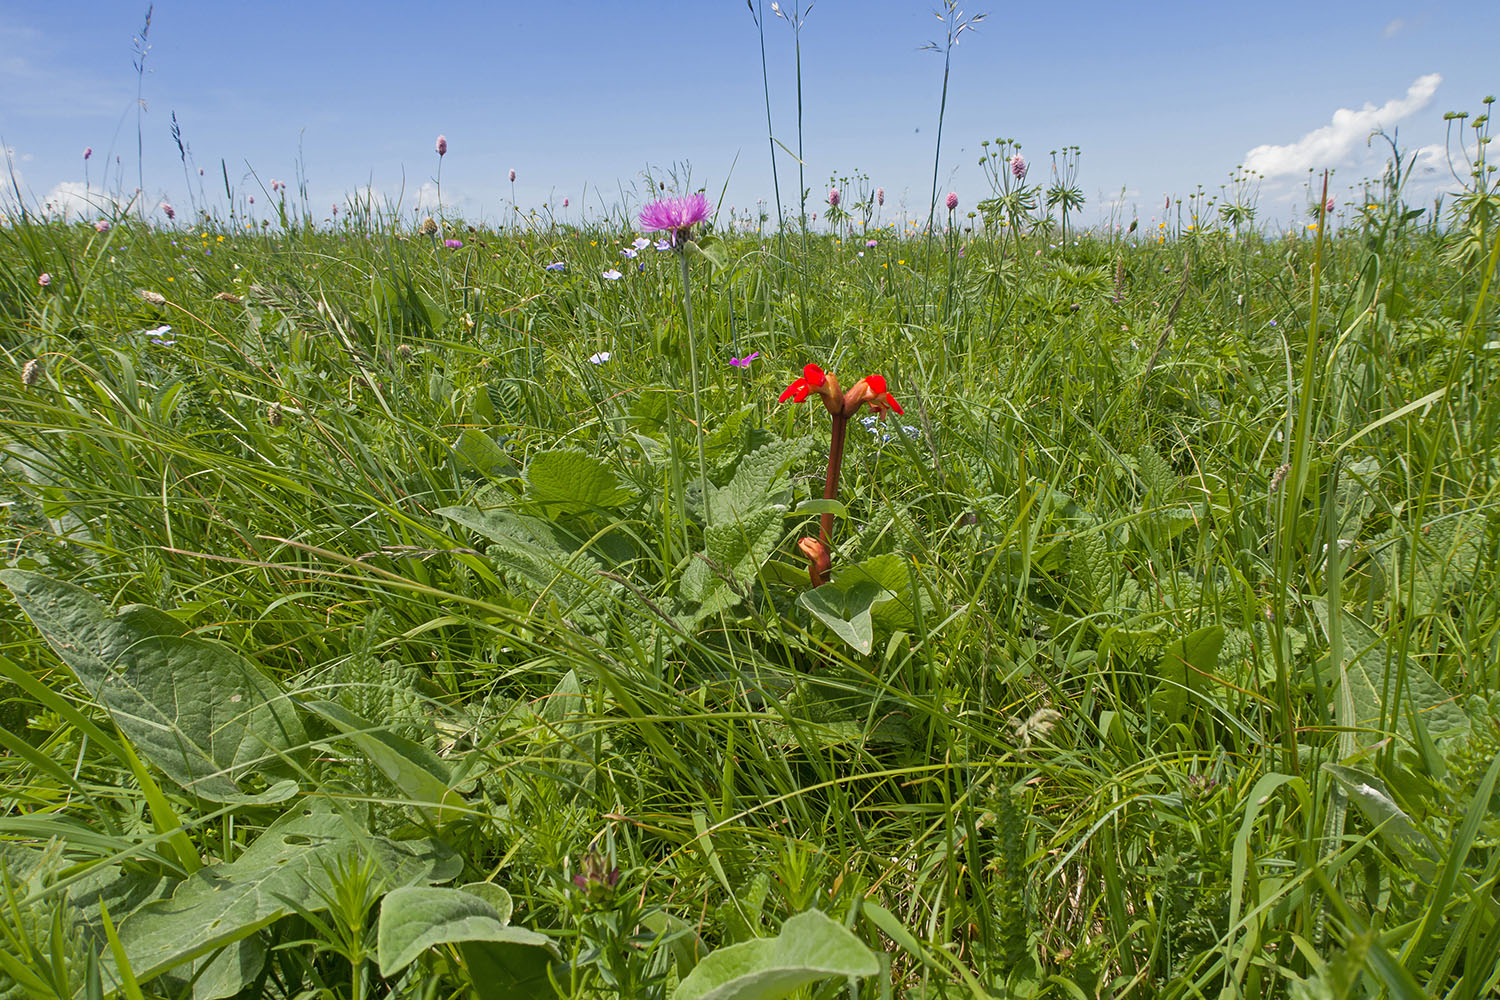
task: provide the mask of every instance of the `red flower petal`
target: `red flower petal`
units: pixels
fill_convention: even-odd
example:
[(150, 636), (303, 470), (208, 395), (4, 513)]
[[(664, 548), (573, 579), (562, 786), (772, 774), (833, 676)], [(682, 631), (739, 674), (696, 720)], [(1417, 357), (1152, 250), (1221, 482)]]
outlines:
[(870, 375), (865, 380), (866, 384), (870, 390), (871, 394), (878, 397), (886, 393), (887, 389), (886, 380), (880, 375)]
[[(806, 384), (806, 378), (799, 378), (792, 383), (782, 392), (778, 398), (778, 402), (784, 402), (800, 389), (804, 389)], [(797, 399), (800, 403), (801, 398), (805, 398), (805, 394)]]
[(804, 378), (809, 385), (815, 388), (820, 387), (826, 382), (826, 375), (822, 369), (815, 364), (809, 364), (804, 367)]

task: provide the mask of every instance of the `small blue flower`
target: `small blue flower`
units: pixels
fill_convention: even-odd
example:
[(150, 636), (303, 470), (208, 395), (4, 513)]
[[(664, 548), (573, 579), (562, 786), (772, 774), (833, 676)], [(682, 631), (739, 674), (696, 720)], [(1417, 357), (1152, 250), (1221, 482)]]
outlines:
[(615, 281), (622, 277), (622, 273), (613, 268), (604, 271), (601, 276), (606, 280)]
[(565, 269), (565, 263), (562, 261), (555, 261), (544, 266), (546, 271), (561, 271)]

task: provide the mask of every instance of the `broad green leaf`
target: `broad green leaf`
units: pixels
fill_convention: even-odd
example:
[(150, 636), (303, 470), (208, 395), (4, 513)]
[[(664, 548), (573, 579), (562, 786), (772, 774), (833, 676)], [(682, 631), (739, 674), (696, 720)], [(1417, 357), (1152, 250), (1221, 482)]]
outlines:
[(923, 589), (913, 594), (913, 572), (910, 560), (898, 553), (891, 552), (874, 556), (853, 565), (842, 567), (834, 572), (832, 581), (847, 591), (861, 581), (873, 582), (886, 592), (884, 598), (875, 601), (872, 611), (873, 621), (884, 629), (893, 630), (914, 628), (919, 601), (924, 615), (933, 610), (933, 601)]
[(834, 582), (803, 592), (797, 601), (862, 656), (869, 654), (873, 643), (873, 625), (870, 612), (876, 602), (889, 598), (889, 593), (870, 580), (860, 580), (852, 583), (847, 590)]
[(786, 469), (808, 448), (805, 438), (769, 442), (740, 457), (729, 483), (722, 487), (709, 486), (709, 520), (714, 523), (739, 521), (770, 506), (780, 510), (789, 497), (790, 484), (785, 477)]
[[(378, 926), (377, 951), (381, 975), (388, 978), (399, 972), (430, 947), (459, 942), (490, 942), (515, 948), (543, 950), (543, 959), (551, 949), (550, 938), (533, 931), (508, 925), (505, 919), (489, 902), (463, 889), (410, 886), (387, 893), (382, 902)], [(530, 966), (523, 956), (517, 956), (525, 966)]]
[(83, 589), (30, 572), (12, 570), (0, 572), (0, 579), (11, 589), (20, 606), (91, 697), (108, 710), (118, 726), (145, 758), (189, 792), (212, 801), (233, 802), (254, 799), (239, 783), (254, 772), (283, 773), (287, 765), (306, 756), (307, 737), (300, 720), (282, 691), (249, 660), (221, 644), (179, 634), (182, 625), (160, 611), (134, 606), (115, 616)]
[(848, 517), (847, 507), (841, 502), (835, 499), (818, 498), (805, 501), (799, 504), (788, 516), (821, 515), (828, 512), (838, 518), (843, 519)]
[(460, 872), (461, 862), (445, 844), (427, 839), (395, 841), (371, 834), (361, 821), (338, 811), (327, 800), (306, 800), (281, 816), (234, 861), (210, 866), (181, 882), (169, 899), (147, 904), (122, 922), (119, 933), (136, 976), (144, 982), (210, 951), (241, 940), (301, 907), (311, 912), (325, 908), (324, 895), (332, 891), (332, 874), (340, 861), (352, 856), (371, 862), (382, 885), (391, 888), (451, 879)]
[(1162, 683), (1157, 687), (1154, 701), (1167, 720), (1174, 723), (1184, 721), (1191, 692), (1204, 692), (1212, 688), (1225, 633), (1223, 626), (1214, 625), (1199, 629), (1170, 643), (1165, 649), (1156, 669)]
[(463, 800), (450, 785), (452, 779), (449, 765), (425, 747), (365, 720), (334, 702), (304, 702), (306, 708), (327, 720), (360, 749), (412, 803), (434, 822), (440, 825), (456, 818), (463, 807)]
[[(1381, 723), (1383, 699), (1394, 695), (1400, 667), (1399, 654), (1392, 650), (1382, 637), (1357, 617), (1345, 611), (1343, 615), (1343, 656), (1338, 668), (1341, 683), (1347, 685), (1349, 698), (1354, 710), (1354, 718), (1341, 724), (1377, 731)], [(1466, 736), (1471, 731), (1468, 716), (1456, 698), (1442, 687), (1415, 659), (1405, 660), (1405, 676), (1401, 703), (1394, 712), (1385, 711), (1387, 725), (1394, 725), (1394, 731), (1409, 740), (1415, 740), (1409, 713), (1419, 713), (1432, 740)], [(1326, 632), (1329, 625), (1329, 609), (1326, 601), (1313, 601), (1313, 608)], [(1379, 733), (1362, 734), (1361, 743), (1376, 743), (1381, 737)]]
[(507, 890), (500, 886), (490, 882), (471, 882), (461, 886), (462, 890), (478, 897), (488, 903), (494, 908), (503, 924), (509, 924), (514, 907), (513, 900)]
[(777, 937), (753, 940), (714, 951), (700, 961), (679, 985), (673, 1000), (780, 1000), (806, 985), (828, 978), (868, 977), (878, 974), (881, 965), (873, 952), (850, 931), (818, 910), (810, 910), (787, 919)]
[(528, 464), (525, 475), (527, 496), (549, 513), (578, 514), (601, 508), (610, 509), (619, 507), (633, 499), (633, 491), (621, 482), (615, 471), (603, 460), (578, 450), (564, 449), (538, 453)]
[(485, 433), (477, 428), (471, 427), (463, 430), (453, 444), (453, 451), (461, 466), (483, 475), (489, 475), (494, 471), (508, 466), (512, 463), (506, 452)]
[[(744, 516), (742, 520), (717, 522), (705, 529), (706, 551), (695, 556), (684, 571), (681, 583), (682, 597), (699, 605), (697, 615), (701, 617), (718, 613), (738, 604), (756, 581), (761, 567), (774, 550), (782, 532), (781, 516), (775, 509), (765, 508)], [(734, 581), (733, 587), (725, 578)]]
[(1430, 879), (1437, 871), (1439, 858), (1433, 845), (1411, 818), (1396, 802), (1380, 777), (1344, 765), (1325, 763), (1322, 767), (1332, 775), (1372, 826), (1376, 828), (1381, 839), (1398, 853), (1405, 857), (1424, 878)]

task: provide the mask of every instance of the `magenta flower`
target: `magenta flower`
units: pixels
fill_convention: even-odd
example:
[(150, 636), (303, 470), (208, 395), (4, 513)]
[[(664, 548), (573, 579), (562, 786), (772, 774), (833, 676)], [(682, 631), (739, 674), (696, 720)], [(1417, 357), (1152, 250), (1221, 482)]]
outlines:
[(1013, 176), (1019, 180), (1024, 178), (1028, 170), (1028, 163), (1020, 153), (1016, 153), (1010, 160), (1010, 169)]
[(516, 179), (516, 172), (514, 168), (509, 170), (509, 178), (510, 182), (514, 183)]
[(436, 139), (435, 150), (440, 157), (445, 156), (448, 149), (448, 143), (445, 135), (440, 134)]
[(956, 192), (950, 191), (947, 196), (946, 201), (946, 208), (951, 212), (957, 209), (959, 202)]
[(170, 222), (175, 218), (175, 209), (169, 202), (162, 202), (160, 207), (164, 213)]
[(565, 197), (562, 203), (562, 207), (566, 209), (569, 207), (569, 198)]
[(874, 239), (868, 239), (865, 244), (867, 248), (873, 248), (878, 246), (878, 240)]
[(108, 232), (111, 227), (110, 223), (101, 219), (95, 223), (96, 232), (103, 233)]
[(876, 193), (877, 203), (880, 207), (884, 205), (885, 197), (884, 187), (878, 187)]
[(756, 351), (742, 358), (737, 358), (731, 357), (730, 364), (737, 367), (748, 368), (752, 362), (760, 356), (760, 352)]
[(84, 149), (83, 157), (86, 161), (90, 159), (92, 155), (93, 151), (91, 146), (89, 146)]
[(249, 204), (253, 205), (255, 201), (254, 197), (253, 196), (249, 196), (248, 200)]
[(461, 249), (464, 245), (462, 241), (457, 239), (444, 239), (444, 246), (449, 249)]
[(840, 205), (841, 198), (840, 191), (836, 188), (831, 188), (828, 197), (828, 204), (832, 207), (836, 208)]
[(52, 276), (48, 272), (43, 272), (39, 274), (37, 281), (39, 286), (46, 287), (50, 285), (52, 281)]
[(641, 210), (639, 220), (643, 229), (649, 231), (668, 230), (671, 245), (676, 246), (680, 240), (690, 239), (692, 226), (706, 220), (710, 213), (709, 201), (702, 193), (687, 196), (667, 198), (650, 203)]

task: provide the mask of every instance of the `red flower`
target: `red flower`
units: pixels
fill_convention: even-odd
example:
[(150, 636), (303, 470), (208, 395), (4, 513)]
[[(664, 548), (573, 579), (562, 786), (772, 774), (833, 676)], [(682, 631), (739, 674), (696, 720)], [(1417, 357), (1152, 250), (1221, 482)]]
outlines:
[(799, 403), (805, 400), (811, 393), (824, 387), (827, 381), (827, 376), (821, 368), (814, 364), (807, 364), (803, 370), (803, 376), (797, 379), (788, 386), (778, 398), (778, 402), (783, 402), (790, 398)]
[(888, 391), (885, 379), (879, 375), (870, 375), (864, 381), (870, 392), (869, 405), (872, 411), (883, 418), (885, 410), (890, 410), (899, 415), (903, 415), (904, 411), (900, 405)]

